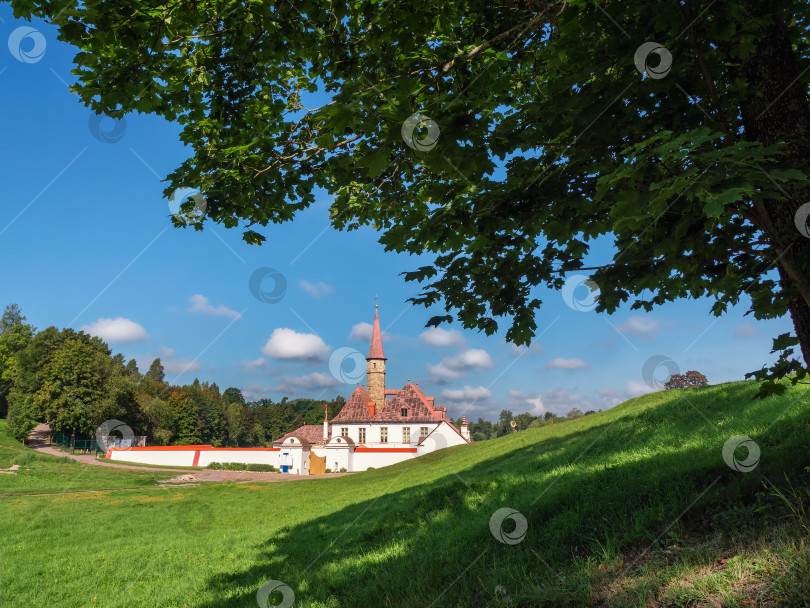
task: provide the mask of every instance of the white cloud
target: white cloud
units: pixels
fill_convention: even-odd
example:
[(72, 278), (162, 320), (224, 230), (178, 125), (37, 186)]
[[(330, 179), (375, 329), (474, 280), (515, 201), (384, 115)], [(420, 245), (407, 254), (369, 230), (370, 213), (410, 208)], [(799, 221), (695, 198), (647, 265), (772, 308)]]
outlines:
[(739, 338), (748, 338), (753, 337), (759, 335), (759, 330), (757, 326), (753, 324), (747, 323), (741, 323), (735, 327), (733, 332), (733, 336)]
[(419, 339), (424, 343), (430, 346), (441, 347), (461, 346), (464, 342), (463, 334), (456, 330), (447, 330), (437, 327), (432, 327), (420, 333)]
[(528, 412), (535, 416), (539, 416), (545, 414), (547, 411), (543, 402), (542, 397), (538, 396), (538, 397), (526, 399), (525, 402), (532, 406), (532, 409)]
[(491, 398), (492, 392), (487, 388), (482, 386), (474, 387), (468, 385), (461, 389), (454, 390), (448, 389), (444, 390), (441, 394), (443, 398), (452, 401), (476, 401)]
[[(373, 327), (371, 323), (362, 322), (353, 325), (348, 338), (365, 342), (370, 342), (373, 330)], [(382, 337), (384, 341), (390, 339), (392, 335), (382, 330)]]
[(512, 355), (524, 357), (541, 354), (544, 350), (540, 342), (533, 342), (528, 347), (515, 345), (514, 343), (509, 343), (509, 347)]
[[(179, 375), (185, 372), (194, 372), (202, 370), (200, 362), (189, 358), (176, 358), (176, 350), (168, 347), (161, 347), (158, 352), (158, 356), (164, 369), (167, 374)], [(167, 378), (168, 382), (174, 379)], [(149, 369), (147, 365), (144, 369)], [(152, 364), (150, 359), (149, 365)]]
[(266, 387), (258, 383), (249, 383), (240, 389), (244, 397), (247, 402), (254, 401), (264, 398), (267, 398), (269, 393), (273, 392), (274, 389), (270, 387)]
[(92, 335), (97, 336), (106, 341), (115, 342), (131, 342), (144, 341), (149, 339), (147, 332), (141, 325), (129, 319), (118, 317), (114, 319), (104, 318), (100, 318), (95, 322), (88, 325), (81, 326), (80, 330)]
[(644, 383), (640, 382), (636, 380), (631, 380), (627, 383), (625, 393), (628, 398), (632, 398), (640, 396), (645, 394), (650, 393), (656, 390)]
[(303, 291), (316, 298), (320, 298), (333, 292), (333, 288), (329, 285), (323, 282), (319, 282), (311, 283), (303, 279), (299, 281), (299, 285)]
[(248, 372), (248, 373), (257, 371), (262, 370), (266, 368), (266, 361), (264, 357), (261, 357), (251, 361), (243, 361), (243, 371)]
[(276, 328), (268, 339), (262, 350), (263, 354), (276, 359), (293, 360), (322, 360), (328, 355), (329, 349), (322, 339), (317, 334), (308, 334), (298, 333), (288, 328)]
[(278, 377), (278, 386), (272, 390), (292, 396), (299, 394), (336, 387), (343, 384), (329, 373), (315, 372), (301, 376), (291, 376), (283, 375)]
[(589, 365), (584, 360), (577, 358), (556, 358), (547, 363), (547, 369), (550, 370), (556, 369), (579, 370), (589, 369)]
[(349, 336), (350, 339), (355, 339), (365, 341), (370, 341), (372, 334), (373, 328), (372, 324), (364, 322), (356, 324), (353, 326)]
[(617, 330), (622, 334), (635, 335), (648, 339), (652, 339), (660, 327), (660, 322), (654, 319), (647, 317), (637, 316), (632, 317), (616, 326)]
[(467, 372), (474, 369), (478, 370), (491, 367), (492, 363), (490, 356), (484, 349), (469, 349), (455, 356), (444, 357), (441, 362), (436, 365), (427, 364), (427, 369), (429, 373), (440, 378), (453, 379), (461, 378)]
[(191, 312), (197, 312), (208, 315), (223, 316), (233, 319), (240, 318), (242, 314), (223, 305), (215, 307), (210, 303), (208, 298), (200, 294), (195, 294), (189, 300), (190, 306), (188, 310)]

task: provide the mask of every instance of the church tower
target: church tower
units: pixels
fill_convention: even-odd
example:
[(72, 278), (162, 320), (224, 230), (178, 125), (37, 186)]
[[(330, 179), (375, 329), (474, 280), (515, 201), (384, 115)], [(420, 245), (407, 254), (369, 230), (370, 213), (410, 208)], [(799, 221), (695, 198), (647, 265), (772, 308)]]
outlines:
[(375, 413), (380, 411), (385, 406), (385, 363), (386, 359), (384, 355), (382, 341), (377, 303), (375, 305), (375, 317), (374, 321), (369, 354), (367, 358), (367, 391), (370, 397), (375, 403)]

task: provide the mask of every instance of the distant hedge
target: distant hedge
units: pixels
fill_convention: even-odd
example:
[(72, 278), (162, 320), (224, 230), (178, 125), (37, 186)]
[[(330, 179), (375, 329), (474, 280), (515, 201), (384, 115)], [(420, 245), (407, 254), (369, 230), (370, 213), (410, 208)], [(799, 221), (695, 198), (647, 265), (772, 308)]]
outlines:
[(234, 463), (224, 463), (212, 462), (205, 468), (216, 470), (242, 471), (261, 472), (274, 472), (278, 470), (270, 464), (256, 464)]

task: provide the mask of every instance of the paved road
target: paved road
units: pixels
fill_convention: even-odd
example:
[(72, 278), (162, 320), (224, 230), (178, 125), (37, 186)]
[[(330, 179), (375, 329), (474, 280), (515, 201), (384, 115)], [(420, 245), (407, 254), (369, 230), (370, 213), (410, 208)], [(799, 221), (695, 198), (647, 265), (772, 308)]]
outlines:
[(36, 426), (29, 436), (27, 445), (36, 451), (61, 457), (67, 457), (83, 463), (113, 468), (131, 469), (158, 472), (167, 472), (167, 477), (172, 473), (177, 473), (176, 477), (165, 481), (173, 483), (184, 483), (206, 481), (279, 482), (307, 479), (330, 478), (348, 474), (299, 475), (276, 473), (243, 472), (200, 469), (194, 470), (159, 468), (143, 466), (114, 464), (97, 459), (95, 455), (72, 454), (52, 447), (48, 439), (50, 428), (48, 424), (43, 423)]

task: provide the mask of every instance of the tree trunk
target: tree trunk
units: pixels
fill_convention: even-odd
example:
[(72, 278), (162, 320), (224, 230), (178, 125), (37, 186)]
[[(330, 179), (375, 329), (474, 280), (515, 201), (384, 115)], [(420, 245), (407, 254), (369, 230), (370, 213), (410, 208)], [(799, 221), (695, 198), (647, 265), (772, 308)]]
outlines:
[[(780, 165), (810, 173), (810, 111), (796, 56), (791, 45), (788, 29), (780, 14), (770, 13), (773, 23), (762, 26), (755, 53), (740, 62), (732, 72), (732, 76), (739, 76), (747, 83), (749, 93), (740, 108), (747, 139), (768, 146), (781, 142), (786, 144), (777, 160)], [(788, 201), (762, 200), (756, 202), (756, 212), (760, 220), (759, 226), (766, 234), (771, 244), (771, 258), (777, 259), (782, 295), (786, 299), (806, 366), (810, 363), (810, 283), (808, 279), (810, 264), (810, 240), (800, 233), (795, 226), (795, 214), (799, 207), (809, 201), (806, 190), (787, 187)], [(763, 18), (771, 12), (767, 2), (749, 4), (749, 13), (746, 17)]]

